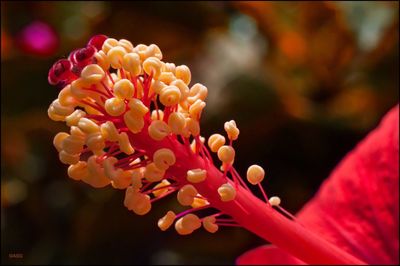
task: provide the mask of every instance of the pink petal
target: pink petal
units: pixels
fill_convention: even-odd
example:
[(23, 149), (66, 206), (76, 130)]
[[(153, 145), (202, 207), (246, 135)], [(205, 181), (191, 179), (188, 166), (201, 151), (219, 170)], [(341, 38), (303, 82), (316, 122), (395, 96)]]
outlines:
[[(399, 264), (399, 231), (398, 227), (399, 217), (399, 106), (395, 106), (384, 118), (378, 128), (374, 130), (348, 154), (325, 181), (316, 195), (298, 214), (299, 221), (304, 225), (358, 258), (370, 264)], [(264, 246), (248, 252), (238, 258), (238, 264), (264, 264), (289, 263), (294, 258), (287, 254)]]

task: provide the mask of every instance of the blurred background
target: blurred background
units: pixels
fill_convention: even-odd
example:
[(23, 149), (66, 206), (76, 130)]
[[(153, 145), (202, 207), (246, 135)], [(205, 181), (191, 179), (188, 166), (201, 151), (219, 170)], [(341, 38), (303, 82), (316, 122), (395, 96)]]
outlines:
[[(163, 52), (165, 61), (188, 65), (192, 71), (192, 81), (204, 83), (209, 89), (207, 107), (202, 119), (202, 130), (204, 137), (223, 130), (223, 122), (234, 118), (242, 132), (235, 146), (237, 150), (236, 168), (243, 175), (250, 164), (256, 163), (265, 167), (267, 175), (264, 185), (269, 195), (280, 195), (285, 208), (295, 214), (311, 197), (341, 158), (379, 122), (380, 117), (399, 101), (399, 4), (394, 2), (203, 2), (9, 2), (1, 1), (1, 263), (7, 264), (233, 264), (237, 256), (249, 249), (265, 243), (257, 237), (239, 228), (225, 228), (212, 235), (200, 229), (190, 236), (179, 236), (173, 229), (162, 233), (156, 226), (157, 219), (176, 204), (174, 197), (159, 202), (147, 216), (138, 217), (123, 206), (124, 192), (109, 188), (95, 189), (67, 177), (66, 166), (60, 163), (52, 141), (54, 135), (67, 127), (47, 118), (47, 108), (59, 92), (47, 83), (47, 71), (56, 60), (67, 56), (73, 49), (84, 46), (91, 36), (100, 33), (118, 39), (125, 38), (136, 44), (157, 44)], [(10, 254), (22, 254), (23, 258), (10, 258)]]

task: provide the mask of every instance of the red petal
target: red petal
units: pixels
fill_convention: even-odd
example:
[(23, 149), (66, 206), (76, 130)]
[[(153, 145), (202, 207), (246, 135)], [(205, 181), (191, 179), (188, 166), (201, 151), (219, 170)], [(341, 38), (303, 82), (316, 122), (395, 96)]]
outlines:
[[(360, 259), (370, 264), (399, 264), (399, 231), (398, 227), (399, 217), (399, 106), (395, 106), (384, 118), (378, 128), (373, 131), (347, 155), (322, 185), (318, 193), (298, 214), (299, 221), (304, 225)], [(244, 254), (239, 258), (238, 263), (243, 264), (255, 263), (260, 264), (269, 263), (276, 264), (280, 258), (283, 264), (294, 258), (285, 257), (284, 253), (262, 247)]]

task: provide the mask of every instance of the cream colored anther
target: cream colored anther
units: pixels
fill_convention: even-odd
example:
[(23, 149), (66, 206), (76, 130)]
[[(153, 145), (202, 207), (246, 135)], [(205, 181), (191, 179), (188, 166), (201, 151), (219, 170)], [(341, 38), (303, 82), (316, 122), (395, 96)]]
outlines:
[(166, 187), (172, 184), (167, 180), (165, 179), (163, 180), (155, 186), (153, 187), (154, 191), (152, 192), (155, 197), (158, 197), (168, 192), (169, 188), (170, 187)]
[(84, 132), (88, 134), (98, 132), (100, 131), (100, 128), (96, 123), (89, 119), (84, 117), (80, 119), (78, 123), (78, 127)]
[(177, 87), (173, 86), (167, 86), (162, 89), (160, 93), (160, 101), (163, 105), (168, 107), (171, 106), (178, 104), (180, 100), (181, 95), (180, 91)]
[(149, 75), (153, 74), (152, 75), (153, 78), (158, 79), (161, 73), (161, 69), (162, 65), (161, 61), (158, 58), (154, 57), (148, 57), (143, 63), (143, 70)]
[(68, 116), (65, 118), (67, 126), (77, 126), (79, 121), (81, 118), (86, 116), (86, 112), (82, 110), (78, 109), (76, 110)]
[(220, 148), (222, 146), (225, 144), (225, 137), (219, 134), (214, 134), (210, 136), (208, 140), (208, 145), (212, 152), (217, 152)]
[(149, 44), (151, 45), (147, 48), (151, 51), (151, 55), (159, 59), (160, 60), (162, 60), (162, 53), (159, 47), (155, 44)]
[(118, 69), (122, 67), (122, 64), (124, 56), (126, 53), (125, 49), (124, 48), (120, 46), (117, 46), (112, 48), (107, 52), (107, 56), (111, 65), (114, 69)]
[(150, 198), (148, 195), (140, 193), (133, 188), (129, 186), (126, 190), (124, 202), (124, 206), (128, 208), (130, 210), (134, 212), (139, 215), (144, 215), (148, 213), (151, 209), (151, 205)]
[(275, 196), (274, 196), (270, 198), (269, 199), (269, 203), (273, 206), (279, 206), (281, 202), (281, 199), (279, 197)]
[(114, 157), (110, 156), (112, 157), (106, 157), (108, 158), (104, 159), (103, 164), (104, 172), (107, 177), (111, 179), (114, 179), (116, 174), (116, 170), (114, 166), (118, 161), (118, 159)]
[(111, 98), (107, 99), (104, 105), (104, 109), (105, 108), (107, 113), (112, 116), (118, 116), (122, 115), (125, 111), (126, 109), (126, 105), (123, 99), (116, 97)]
[(153, 92), (157, 94), (160, 94), (162, 89), (166, 87), (167, 85), (163, 82), (159, 80), (152, 79), (151, 85), (150, 86), (150, 90), (152, 94)]
[(143, 117), (149, 110), (147, 106), (143, 104), (144, 103), (140, 100), (135, 98), (133, 99), (131, 99), (128, 104), (129, 107), (131, 112)]
[(201, 113), (204, 108), (206, 105), (207, 104), (203, 101), (199, 99), (197, 99), (189, 108), (189, 113), (192, 118), (197, 119), (201, 116)]
[(99, 188), (104, 187), (110, 184), (110, 179), (105, 175), (104, 170), (97, 162), (97, 156), (95, 155), (91, 155), (87, 161), (87, 165), (89, 174), (88, 174), (87, 178), (83, 178), (82, 181), (96, 188)]
[(71, 154), (72, 155), (80, 154), (82, 152), (84, 143), (84, 139), (71, 135), (67, 137), (62, 141), (62, 150), (63, 150), (67, 153)]
[(175, 74), (176, 65), (173, 63), (169, 63), (167, 62), (163, 64), (162, 71), (165, 72), (170, 72), (174, 74)]
[(225, 131), (227, 132), (228, 138), (232, 140), (236, 140), (237, 139), (240, 132), (234, 120), (230, 120), (232, 121), (225, 122), (224, 127)]
[(53, 144), (59, 153), (63, 149), (62, 146), (63, 148), (62, 144), (64, 140), (65, 139), (70, 136), (68, 133), (64, 132), (60, 132), (56, 134), (53, 140)]
[(81, 77), (84, 81), (86, 83), (90, 84), (94, 84), (98, 83), (104, 79), (105, 73), (103, 69), (97, 64), (90, 64), (83, 68), (82, 72), (81, 73)]
[(173, 223), (175, 219), (176, 215), (173, 211), (168, 211), (166, 215), (159, 219), (157, 224), (159, 228), (163, 231), (166, 231)]
[(197, 215), (193, 214), (188, 214), (178, 220), (175, 225), (175, 228), (179, 234), (184, 235), (192, 233), (195, 230), (201, 227), (201, 221)]
[(126, 154), (129, 155), (133, 154), (135, 150), (134, 149), (131, 145), (130, 142), (129, 138), (126, 132), (123, 132), (119, 134), (119, 142), (120, 150)]
[(54, 113), (60, 116), (67, 116), (71, 114), (74, 110), (74, 107), (72, 106), (67, 106), (61, 105), (61, 104), (58, 99), (57, 99), (53, 101), (51, 105), (52, 105), (54, 109)]
[(164, 83), (169, 85), (170, 84), (174, 81), (176, 80), (176, 78), (174, 74), (170, 72), (161, 72), (160, 76), (158, 78), (160, 81)]
[(102, 46), (102, 50), (103, 50), (106, 55), (110, 49), (119, 45), (119, 44), (118, 40), (117, 40), (113, 38), (109, 38), (105, 40)]
[(236, 196), (236, 191), (234, 187), (230, 184), (228, 183), (226, 183), (222, 185), (218, 188), (218, 194), (219, 194), (221, 199), (223, 202), (227, 202), (233, 200)]
[(149, 164), (148, 164), (145, 169), (144, 176), (149, 182), (157, 182), (163, 179), (165, 172), (165, 171), (158, 168), (157, 167), (154, 162)]
[(265, 173), (264, 169), (261, 167), (257, 165), (253, 165), (249, 167), (247, 171), (247, 179), (251, 184), (255, 185), (259, 183), (264, 179)]
[(235, 151), (233, 148), (233, 147), (227, 145), (223, 145), (225, 146), (221, 146), (218, 150), (218, 154), (217, 152), (218, 157), (223, 163), (232, 164), (234, 160), (235, 156)]
[(186, 120), (184, 116), (179, 112), (174, 112), (172, 113), (171, 113), (168, 119), (168, 124), (174, 134), (182, 134), (185, 128), (186, 124)]
[(152, 122), (148, 128), (148, 132), (151, 138), (155, 140), (159, 141), (165, 138), (171, 131), (170, 127), (163, 121), (157, 120), (153, 121)]
[(197, 99), (203, 100), (204, 102), (208, 94), (208, 88), (203, 85), (199, 83), (196, 83), (190, 88), (189, 95), (187, 99), (190, 104), (194, 103)]
[(132, 170), (131, 183), (132, 187), (136, 189), (140, 189), (141, 188), (143, 184), (142, 185), (142, 180), (144, 176), (144, 171), (145, 171), (144, 167), (139, 167), (141, 168), (134, 169)]
[(54, 105), (50, 105), (49, 109), (48, 107), (48, 113), (47, 111), (48, 117), (54, 121), (65, 121), (65, 116), (61, 116), (57, 114), (56, 113), (53, 106)]
[(61, 150), (59, 154), (59, 158), (62, 163), (67, 164), (69, 165), (78, 163), (79, 161), (80, 154), (70, 154), (63, 150)]
[(170, 85), (175, 86), (180, 90), (181, 94), (181, 101), (182, 101), (186, 100), (189, 94), (189, 89), (187, 85), (181, 80), (179, 79), (177, 79), (170, 83)]
[(202, 224), (203, 222), (203, 226), (208, 232), (212, 233), (215, 233), (218, 229), (218, 225), (214, 223), (216, 223), (216, 218), (214, 216), (210, 216), (203, 218)]
[(133, 97), (134, 93), (134, 87), (132, 83), (127, 79), (121, 79), (114, 84), (113, 91), (114, 89), (114, 93), (118, 98), (125, 99), (129, 99)]
[(125, 171), (121, 169), (117, 169), (115, 172), (114, 177), (113, 175), (111, 183), (113, 187), (113, 188), (120, 189), (125, 189), (130, 185), (131, 181), (131, 179), (132, 171), (130, 170)]
[(200, 133), (200, 126), (198, 121), (192, 118), (186, 118), (186, 127), (189, 132), (194, 136), (198, 136)]
[(101, 133), (99, 132), (94, 132), (96, 133), (92, 133), (88, 134), (86, 142), (87, 147), (92, 151), (94, 152), (97, 151), (102, 151), (105, 147), (105, 142), (103, 137)]
[(71, 136), (75, 136), (74, 137), (82, 139), (82, 141), (84, 141), (86, 137), (86, 135), (79, 127), (75, 126), (71, 126), (70, 131)]
[(76, 106), (77, 102), (77, 100), (72, 94), (71, 89), (71, 85), (67, 85), (59, 92), (58, 97), (60, 104), (64, 106)]
[(198, 193), (196, 189), (193, 185), (187, 184), (180, 189), (177, 194), (177, 199), (179, 203), (183, 206), (189, 206), (193, 203), (194, 199), (194, 198)]
[(175, 164), (176, 160), (175, 155), (172, 150), (165, 148), (164, 148), (157, 150), (153, 155), (153, 161), (154, 163), (157, 167), (158, 168), (165, 171), (166, 170), (171, 166)]
[(187, 171), (187, 177), (186, 177), (189, 182), (194, 183), (198, 183), (202, 182), (206, 179), (207, 175), (207, 171), (203, 169), (194, 169)]
[(115, 126), (113, 122), (109, 121), (107, 121), (100, 126), (101, 133), (103, 137), (105, 140), (114, 141), (118, 141), (119, 137), (119, 135), (118, 131)]
[(136, 53), (127, 53), (129, 54), (125, 54), (123, 58), (122, 67), (132, 75), (135, 76), (139, 75), (141, 72), (141, 67), (140, 56)]
[(182, 80), (185, 84), (189, 85), (189, 84), (191, 80), (191, 73), (189, 68), (185, 65), (181, 65), (177, 67), (176, 67), (175, 71), (175, 75), (177, 78)]
[(84, 161), (79, 161), (78, 163), (71, 165), (68, 168), (68, 176), (72, 179), (76, 180), (80, 180), (86, 178), (87, 178), (88, 174), (87, 163)]
[(140, 132), (144, 126), (144, 121), (143, 116), (140, 115), (136, 113), (129, 111), (124, 114), (124, 121), (130, 131), (136, 134)]
[(151, 114), (151, 119), (154, 120), (163, 120), (164, 116), (164, 112), (162, 110), (158, 109), (159, 110), (153, 110)]
[(82, 78), (75, 79), (77, 80), (72, 81), (71, 86), (71, 92), (73, 96), (79, 99), (84, 99), (86, 96), (87, 98), (88, 92), (82, 89), (87, 86), (84, 82)]
[(202, 198), (200, 194), (199, 195), (198, 193), (194, 199), (193, 203), (190, 205), (192, 208), (196, 208), (205, 206), (209, 205), (209, 203), (206, 199)]
[(134, 47), (131, 42), (125, 39), (120, 39), (118, 43), (119, 45), (119, 46), (123, 47), (126, 51), (127, 52), (129, 53), (133, 51)]
[[(194, 154), (195, 152), (196, 154), (196, 148), (199, 147), (200, 147), (200, 145), (196, 139), (193, 139), (190, 145), (190, 147)], [(205, 138), (201, 136), (199, 136), (200, 142), (204, 144), (205, 140)]]
[(110, 63), (107, 56), (104, 52), (105, 51), (99, 50), (101, 51), (96, 52), (94, 56), (96, 60), (98, 65), (105, 71), (108, 71), (110, 66)]

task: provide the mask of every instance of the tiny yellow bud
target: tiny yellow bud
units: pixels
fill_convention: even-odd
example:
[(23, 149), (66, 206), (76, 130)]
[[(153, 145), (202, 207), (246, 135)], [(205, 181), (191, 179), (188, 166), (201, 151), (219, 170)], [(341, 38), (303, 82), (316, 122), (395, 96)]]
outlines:
[(181, 95), (180, 91), (177, 87), (173, 86), (167, 86), (162, 89), (160, 93), (160, 102), (165, 106), (170, 107), (168, 106), (173, 106), (179, 103)]
[(127, 79), (121, 79), (115, 83), (113, 88), (114, 90), (114, 94), (118, 97), (122, 99), (129, 99), (133, 97), (134, 93), (134, 87), (132, 83)]
[(257, 165), (253, 165), (249, 167), (247, 171), (247, 179), (251, 184), (255, 185), (259, 183), (264, 179), (265, 173), (264, 169), (261, 167)]
[(225, 131), (227, 132), (228, 138), (232, 140), (236, 140), (237, 139), (240, 132), (236, 125), (235, 121), (233, 120), (232, 120), (228, 122), (225, 122), (224, 127)]
[(172, 150), (165, 148), (163, 148), (156, 151), (153, 156), (153, 161), (157, 167), (158, 168), (165, 171), (166, 170), (171, 166), (175, 164), (176, 160), (175, 155)]
[(189, 206), (193, 203), (194, 199), (194, 198), (198, 193), (196, 189), (193, 185), (187, 184), (180, 189), (177, 194), (177, 199), (179, 203), (183, 206)]
[(153, 121), (152, 122), (148, 128), (148, 132), (151, 138), (155, 140), (159, 141), (165, 138), (171, 131), (170, 127), (163, 121), (157, 120)]
[(134, 148), (131, 146), (129, 138), (126, 132), (123, 132), (119, 134), (119, 140), (120, 150), (125, 153), (125, 154), (130, 155), (134, 153)]
[(202, 169), (194, 169), (187, 171), (187, 180), (192, 183), (198, 183), (202, 182), (206, 179), (207, 175), (207, 171)]
[(218, 188), (218, 194), (219, 194), (222, 201), (225, 202), (233, 200), (236, 196), (236, 191), (232, 185), (228, 183), (226, 183), (222, 185)]
[(232, 164), (234, 160), (235, 156), (235, 151), (232, 146), (223, 145), (225, 146), (221, 146), (218, 150), (218, 154), (217, 152), (218, 157), (223, 163)]
[(175, 219), (176, 215), (173, 211), (168, 211), (166, 215), (159, 219), (157, 224), (159, 228), (163, 231), (165, 231), (171, 226)]
[(80, 161), (76, 164), (70, 165), (68, 168), (68, 176), (72, 179), (76, 180), (80, 180), (87, 177), (88, 175), (87, 163), (84, 161)]
[(273, 206), (279, 206), (281, 202), (281, 199), (279, 197), (275, 196), (274, 196), (269, 199), (269, 203)]
[(149, 181), (152, 182), (157, 182), (163, 179), (165, 172), (164, 170), (157, 168), (157, 167), (154, 162), (149, 164), (145, 167), (144, 177)]
[(94, 84), (98, 83), (103, 80), (104, 76), (105, 78), (105, 73), (103, 69), (97, 64), (90, 64), (83, 68), (82, 72), (81, 73), (81, 77), (84, 81), (85, 83), (90, 84)]
[(189, 84), (191, 80), (191, 73), (189, 68), (185, 65), (181, 65), (175, 68), (175, 74), (177, 78), (182, 80), (185, 84), (189, 85)]
[(225, 137), (219, 134), (214, 134), (210, 136), (208, 140), (208, 145), (212, 152), (217, 152), (220, 148), (222, 146), (225, 144)]

